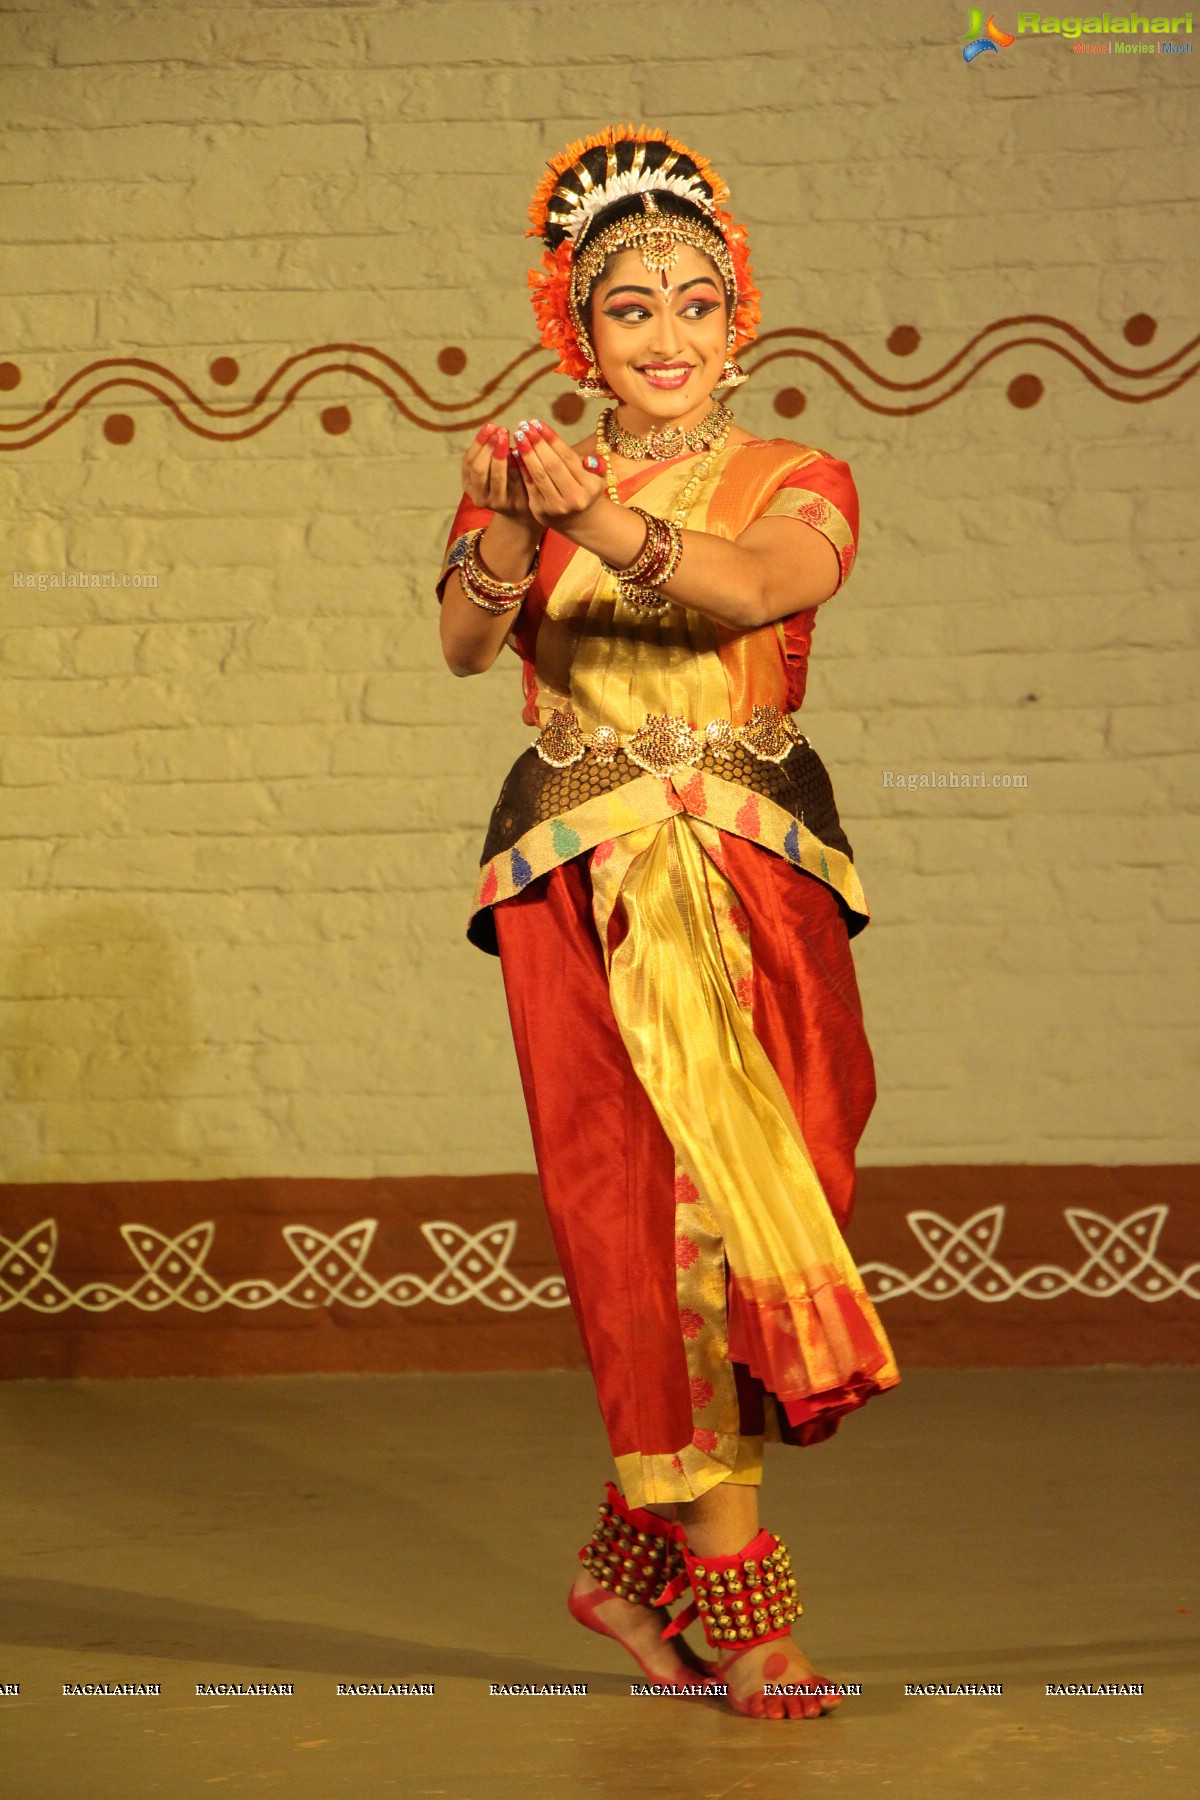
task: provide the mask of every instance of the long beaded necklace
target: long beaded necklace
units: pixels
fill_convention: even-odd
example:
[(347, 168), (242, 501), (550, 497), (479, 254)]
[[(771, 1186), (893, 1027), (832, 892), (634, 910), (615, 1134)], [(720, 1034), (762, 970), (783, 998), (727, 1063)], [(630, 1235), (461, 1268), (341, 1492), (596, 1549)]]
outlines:
[[(692, 503), (716, 458), (725, 447), (733, 422), (732, 414), (722, 406), (718, 434), (709, 445), (679, 494), (669, 522), (678, 530), (682, 530)], [(622, 505), (612, 465), (612, 454), (616, 448), (610, 435), (611, 424), (615, 417), (614, 409), (608, 409), (602, 414), (597, 431), (598, 444), (605, 457), (606, 485), (609, 498), (617, 505)], [(672, 607), (673, 601), (655, 589), (637, 589), (639, 595), (659, 594), (656, 600), (646, 598), (630, 599), (630, 589), (623, 588), (618, 597), (618, 604), (624, 604), (635, 614), (661, 615)]]

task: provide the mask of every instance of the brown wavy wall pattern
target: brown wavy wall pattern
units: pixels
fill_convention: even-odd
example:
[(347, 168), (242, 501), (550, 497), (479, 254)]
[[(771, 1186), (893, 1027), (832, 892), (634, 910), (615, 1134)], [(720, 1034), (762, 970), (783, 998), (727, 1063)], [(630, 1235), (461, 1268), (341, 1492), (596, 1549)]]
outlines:
[[(74, 373), (40, 407), (0, 420), (0, 451), (30, 448), (63, 429), (87, 408), (107, 409), (118, 397), (144, 394), (166, 407), (189, 432), (213, 440), (234, 442), (256, 436), (274, 424), (312, 384), (345, 375), (386, 396), (405, 419), (422, 430), (441, 433), (468, 432), (513, 405), (527, 390), (553, 373), (556, 359), (539, 347), (529, 347), (465, 398), (438, 399), (409, 369), (375, 346), (347, 342), (319, 345), (287, 357), (243, 404), (219, 405), (162, 362), (136, 356), (113, 356), (90, 361)], [(785, 327), (763, 334), (742, 360), (749, 374), (761, 374), (774, 365), (798, 363), (834, 382), (868, 411), (894, 417), (915, 416), (951, 401), (996, 358), (1017, 359), (1029, 347), (1052, 351), (1109, 399), (1134, 405), (1164, 398), (1190, 381), (1200, 369), (1200, 334), (1165, 357), (1138, 369), (1113, 359), (1075, 325), (1049, 314), (1025, 314), (995, 320), (973, 336), (939, 368), (906, 381), (873, 366), (841, 339), (809, 327)], [(1020, 410), (1035, 406), (1045, 392), (1041, 377), (1018, 369), (1005, 389), (1008, 401)], [(128, 412), (104, 409), (102, 428), (109, 443), (124, 446), (135, 436), (135, 421)], [(885, 344), (890, 357), (901, 361), (917, 353), (921, 340), (917, 327), (901, 324), (891, 332)], [(1138, 313), (1126, 320), (1122, 334), (1129, 345), (1142, 350), (1153, 340), (1158, 326), (1150, 314)], [(774, 408), (781, 417), (794, 418), (804, 411), (809, 397), (803, 388), (790, 384), (775, 391)], [(233, 387), (242, 375), (237, 359), (223, 354), (209, 363), (208, 378), (216, 389)], [(352, 410), (343, 403), (325, 406), (318, 415), (324, 432), (337, 436), (352, 429)], [(469, 358), (460, 346), (446, 345), (436, 358), (440, 374), (454, 381), (465, 373)], [(572, 424), (583, 415), (584, 401), (570, 391), (556, 398), (552, 411), (561, 424)], [(13, 394), (22, 384), (23, 370), (12, 360), (0, 362), (0, 393)]]

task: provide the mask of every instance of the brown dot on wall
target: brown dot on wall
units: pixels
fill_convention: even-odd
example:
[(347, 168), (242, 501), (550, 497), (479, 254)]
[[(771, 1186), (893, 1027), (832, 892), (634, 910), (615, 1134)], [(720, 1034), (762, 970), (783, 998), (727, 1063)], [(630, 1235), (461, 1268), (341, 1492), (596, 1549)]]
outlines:
[(114, 413), (107, 416), (103, 423), (103, 434), (110, 443), (117, 445), (125, 445), (132, 441), (135, 434), (134, 421), (128, 414)]
[(450, 345), (443, 348), (439, 353), (437, 359), (437, 366), (443, 374), (455, 376), (461, 373), (466, 366), (467, 360), (466, 352), (459, 346)]
[(796, 388), (786, 388), (777, 393), (774, 400), (774, 409), (779, 416), (786, 418), (795, 418), (805, 410), (806, 398), (802, 391)]
[(919, 330), (910, 325), (901, 325), (893, 329), (887, 340), (887, 347), (892, 354), (899, 356), (906, 356), (915, 352), (921, 342)]
[(10, 361), (0, 362), (0, 390), (7, 391), (14, 389), (19, 385), (21, 378), (21, 373), (18, 365)]
[(1044, 385), (1040, 378), (1031, 374), (1023, 374), (1014, 378), (1010, 383), (1007, 390), (1007, 398), (1013, 406), (1022, 409), (1029, 408), (1037, 404), (1044, 392)]
[(556, 420), (565, 425), (573, 425), (583, 416), (585, 403), (581, 396), (567, 393), (559, 396), (552, 402), (551, 411)]
[(1125, 338), (1131, 345), (1139, 347), (1150, 343), (1154, 336), (1157, 328), (1157, 322), (1152, 316), (1144, 313), (1138, 313), (1127, 319), (1123, 328)]
[(214, 383), (221, 386), (230, 386), (237, 380), (240, 370), (237, 360), (227, 355), (213, 359), (209, 366), (209, 374)]
[(324, 409), (320, 416), (321, 424), (326, 433), (333, 435), (345, 434), (351, 427), (351, 414), (347, 407), (338, 405)]

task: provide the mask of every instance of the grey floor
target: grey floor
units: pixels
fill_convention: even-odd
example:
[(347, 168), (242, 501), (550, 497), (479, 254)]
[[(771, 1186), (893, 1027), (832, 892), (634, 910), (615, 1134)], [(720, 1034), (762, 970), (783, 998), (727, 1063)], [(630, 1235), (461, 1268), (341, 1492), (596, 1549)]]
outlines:
[[(477, 1800), (789, 1799), (793, 1796), (1139, 1796), (1168, 1800), (1200, 1793), (1195, 1419), (1200, 1370), (913, 1372), (819, 1448), (769, 1453), (764, 1519), (789, 1542), (806, 1609), (801, 1640), (823, 1674), (864, 1687), (831, 1717), (793, 1725), (741, 1721), (714, 1704), (631, 1698), (622, 1653), (573, 1624), (561, 1603), (608, 1470), (588, 1379), (575, 1375), (341, 1377), (8, 1384), (0, 1388), (0, 1682), (20, 1682), (20, 1696), (0, 1699), (0, 1792), (6, 1800), (135, 1800), (216, 1795)], [(337, 1698), (338, 1681), (433, 1681), (433, 1698)], [(294, 1698), (198, 1698), (196, 1682), (294, 1682)], [(63, 1682), (161, 1682), (161, 1698), (63, 1697)], [(496, 1698), (489, 1682), (582, 1682), (586, 1698)], [(1142, 1697), (1046, 1697), (1047, 1682), (1143, 1683)], [(1003, 1697), (908, 1697), (904, 1684), (1003, 1682)]]

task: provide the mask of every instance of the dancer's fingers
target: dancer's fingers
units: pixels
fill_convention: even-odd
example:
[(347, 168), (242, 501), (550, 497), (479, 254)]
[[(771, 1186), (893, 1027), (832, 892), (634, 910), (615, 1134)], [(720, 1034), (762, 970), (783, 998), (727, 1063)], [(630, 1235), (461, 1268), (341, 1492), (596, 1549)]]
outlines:
[(487, 489), (492, 457), (491, 440), (497, 428), (490, 422), (482, 428), (465, 453), (462, 468), (462, 483), (464, 491), (478, 504), (482, 502)]

